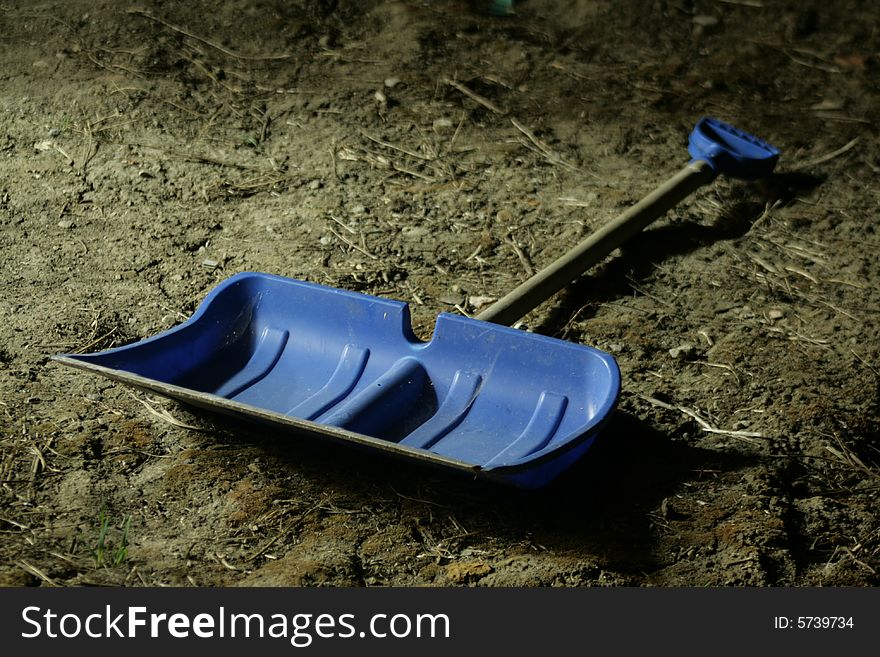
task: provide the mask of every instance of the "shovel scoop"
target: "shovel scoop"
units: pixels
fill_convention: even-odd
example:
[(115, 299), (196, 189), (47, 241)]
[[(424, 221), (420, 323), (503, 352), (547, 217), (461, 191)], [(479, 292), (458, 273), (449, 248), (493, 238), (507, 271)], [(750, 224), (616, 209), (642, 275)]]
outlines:
[(689, 137), (690, 163), (652, 193), (473, 319), (441, 312), (431, 341), (422, 342), (413, 335), (406, 303), (261, 273), (240, 273), (222, 282), (209, 293), (192, 317), (180, 325), (137, 343), (92, 354), (61, 354), (54, 360), (202, 408), (303, 435), (360, 446), (479, 477), (527, 488), (542, 487), (584, 455), (614, 411), (621, 385), (619, 369), (612, 356), (593, 348), (506, 327), (547, 299), (699, 187), (721, 174), (752, 180), (771, 173), (779, 154), (774, 147), (715, 119), (702, 118)]

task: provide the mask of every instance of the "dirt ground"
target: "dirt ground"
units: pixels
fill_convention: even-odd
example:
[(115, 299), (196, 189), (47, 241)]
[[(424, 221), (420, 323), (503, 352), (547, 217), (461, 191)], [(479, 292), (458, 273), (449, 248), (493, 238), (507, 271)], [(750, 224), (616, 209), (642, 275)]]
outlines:
[[(880, 583), (879, 234), (880, 11), (873, 0), (833, 3), (814, 0), (521, 1), (505, 16), (490, 3), (435, 0), (228, 0), (224, 2), (0, 1), (0, 585), (108, 585), (873, 586)], [(208, 416), (48, 360), (55, 353), (96, 351), (151, 336), (186, 319), (213, 286), (238, 271), (263, 271), (409, 301), (417, 334), (429, 336), (438, 311), (471, 312), (514, 287), (685, 164), (687, 134), (702, 114), (719, 116), (777, 145), (783, 153), (775, 176), (756, 185), (719, 179), (525, 319), (525, 329), (609, 350), (620, 364), (625, 387), (617, 414), (589, 455), (543, 491), (522, 493)]]

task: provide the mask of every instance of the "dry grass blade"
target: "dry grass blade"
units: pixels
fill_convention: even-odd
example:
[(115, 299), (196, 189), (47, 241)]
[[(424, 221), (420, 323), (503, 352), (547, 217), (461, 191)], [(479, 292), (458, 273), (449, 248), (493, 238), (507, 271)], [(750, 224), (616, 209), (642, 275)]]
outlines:
[(443, 78), (443, 83), (452, 87), (472, 100), (476, 102), (492, 112), (499, 115), (504, 115), (508, 112), (500, 108), (489, 100), (473, 91), (464, 85), (456, 81), (449, 78)]
[(839, 156), (844, 154), (856, 146), (860, 140), (858, 136), (842, 147), (825, 155), (800, 163), (794, 165), (789, 168), (792, 171), (796, 171), (815, 166), (826, 162)]
[(232, 51), (218, 43), (190, 32), (163, 19), (156, 16), (144, 9), (130, 8), (127, 13), (139, 15), (158, 23), (178, 33), (193, 39), (213, 48), (224, 54), (237, 59), (249, 61), (259, 61), (289, 59), (293, 55), (289, 54), (281, 55), (246, 55)]
[(240, 569), (228, 562), (224, 555), (220, 553), (216, 553), (215, 556), (220, 563), (228, 570), (234, 571), (238, 571)]
[(343, 236), (332, 228), (327, 229), (338, 239), (346, 244), (350, 247), (358, 251), (373, 260), (379, 260), (379, 258), (365, 249), (352, 242), (352, 241)]
[(252, 562), (261, 556), (273, 545), (288, 534), (298, 524), (311, 514), (325, 505), (329, 497), (326, 497), (319, 502), (306, 510), (286, 523), (282, 530), (269, 540), (255, 553), (246, 560)]
[(43, 571), (39, 568), (22, 559), (15, 562), (17, 566), (18, 566), (30, 574), (36, 577), (48, 585), (54, 587), (62, 586), (60, 584), (50, 577)]
[(848, 555), (851, 558), (853, 562), (862, 567), (872, 574), (876, 576), (877, 571), (869, 565), (856, 557), (854, 552), (850, 548), (844, 547), (843, 549)]
[(172, 150), (164, 151), (161, 147), (148, 144), (142, 144), (132, 143), (129, 145), (157, 150), (170, 157), (174, 157), (183, 161), (206, 164), (215, 166), (233, 168), (243, 170), (251, 170), (262, 171), (260, 167), (252, 165), (246, 165), (230, 161), (224, 160), (214, 157), (197, 153), (190, 153)]
[(361, 134), (366, 138), (371, 141), (386, 148), (403, 153), (418, 160), (427, 161), (431, 161), (435, 158), (425, 156), (415, 152), (395, 145), (377, 138), (362, 130), (361, 129)]
[(147, 401), (132, 395), (133, 398), (140, 403), (153, 415), (167, 423), (177, 427), (202, 432), (207, 430), (203, 428), (191, 425), (181, 421), (172, 416), (167, 410), (155, 407)]
[(517, 256), (528, 278), (534, 276), (535, 272), (534, 267), (529, 258), (519, 245), (515, 241), (512, 236), (508, 236), (505, 241), (510, 246)]
[(406, 500), (430, 506), (434, 506), (442, 508), (449, 508), (448, 506), (432, 501), (425, 499), (409, 496), (399, 492), (391, 485), (391, 490), (399, 497)]
[(348, 147), (344, 147), (336, 153), (336, 158), (343, 161), (362, 162), (366, 163), (378, 169), (391, 170), (395, 172), (404, 174), (432, 183), (438, 182), (435, 178), (405, 167), (399, 165), (383, 155), (378, 155), (365, 150), (360, 153)]
[[(74, 353), (80, 354), (88, 352), (98, 345), (108, 340), (116, 334), (118, 330), (118, 327), (113, 327), (107, 332), (91, 341), (87, 344), (75, 350)], [(114, 342), (110, 341), (108, 348), (113, 346)]]
[(270, 173), (265, 175), (259, 175), (240, 182), (225, 181), (219, 185), (227, 194), (242, 197), (248, 197), (261, 192), (268, 191), (283, 191), (287, 186), (290, 180), (289, 176)]
[(400, 166), (392, 162), (391, 166), (396, 172), (401, 173), (432, 183), (436, 182), (436, 179), (426, 175)]
[(766, 438), (763, 434), (756, 432), (729, 430), (720, 429), (711, 425), (695, 411), (686, 407), (679, 405), (672, 405), (652, 397), (642, 395), (638, 396), (653, 405), (666, 409), (680, 412), (690, 417), (696, 421), (703, 431), (709, 433), (729, 436), (741, 439), (754, 444), (762, 444), (754, 438)]
[(825, 445), (825, 450), (834, 456), (842, 463), (848, 467), (859, 471), (871, 478), (875, 478), (880, 477), (880, 472), (866, 465), (862, 459), (850, 448), (845, 443), (838, 434), (834, 434), (833, 438), (838, 447)]
[(863, 365), (873, 372), (876, 375), (880, 375), (880, 371), (879, 371), (872, 365), (854, 350), (850, 348), (850, 351), (855, 358)]
[(23, 524), (10, 519), (2, 517), (0, 517), (0, 522), (4, 522), (11, 525), (19, 528), (22, 530), (30, 530), (29, 526)]
[(564, 161), (559, 154), (552, 150), (546, 143), (541, 140), (528, 128), (514, 118), (510, 118), (511, 122), (517, 130), (519, 130), (549, 162), (573, 170), (578, 170), (576, 167)]
[(733, 376), (738, 386), (742, 384), (742, 380), (737, 371), (731, 366), (726, 364), (720, 363), (714, 363), (703, 361), (699, 361), (701, 365), (708, 367), (720, 369), (727, 371)]

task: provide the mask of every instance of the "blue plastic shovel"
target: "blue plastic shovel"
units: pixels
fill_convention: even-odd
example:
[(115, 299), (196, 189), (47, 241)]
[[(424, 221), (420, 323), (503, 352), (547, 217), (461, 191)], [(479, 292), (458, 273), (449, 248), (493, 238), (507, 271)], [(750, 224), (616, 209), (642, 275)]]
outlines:
[(620, 372), (612, 356), (593, 348), (505, 327), (525, 315), (694, 191), (721, 174), (749, 180), (771, 174), (780, 153), (772, 146), (716, 119), (702, 118), (689, 137), (690, 163), (648, 196), (474, 318), (440, 313), (432, 339), (423, 343), (413, 335), (406, 303), (260, 273), (239, 273), (214, 288), (190, 319), (173, 329), (130, 345), (93, 354), (63, 354), (55, 360), (196, 406), (307, 435), (357, 445), (480, 477), (528, 488), (542, 487), (583, 455), (612, 414), (620, 392)]

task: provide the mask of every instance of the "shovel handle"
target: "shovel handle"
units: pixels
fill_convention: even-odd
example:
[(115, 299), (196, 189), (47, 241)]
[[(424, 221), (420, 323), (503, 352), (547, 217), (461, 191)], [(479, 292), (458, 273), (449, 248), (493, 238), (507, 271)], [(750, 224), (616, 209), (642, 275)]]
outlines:
[(602, 260), (616, 248), (638, 233), (697, 189), (713, 180), (717, 174), (708, 160), (695, 159), (670, 179), (609, 223), (588, 237), (567, 253), (520, 285), (477, 316), (479, 320), (506, 325), (510, 325), (545, 301), (589, 268)]

